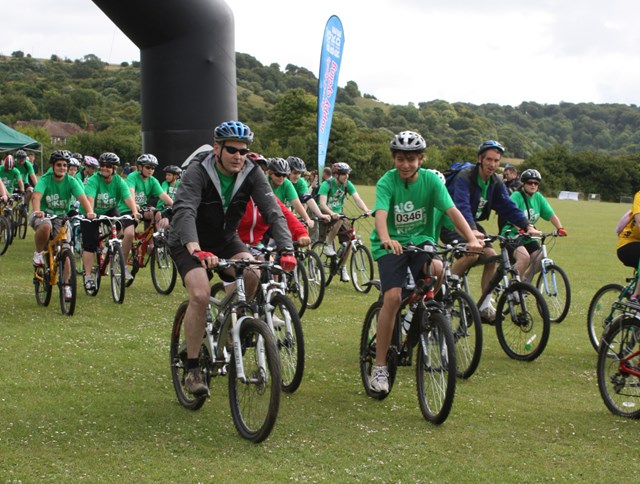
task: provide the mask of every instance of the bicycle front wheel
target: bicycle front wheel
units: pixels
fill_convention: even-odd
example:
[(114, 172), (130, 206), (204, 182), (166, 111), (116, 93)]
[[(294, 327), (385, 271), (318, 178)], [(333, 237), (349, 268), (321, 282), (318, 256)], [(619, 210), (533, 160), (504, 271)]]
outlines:
[[(281, 381), (280, 368), (276, 345), (274, 338), (266, 323), (254, 318), (247, 318), (242, 321), (240, 332), (241, 355), (236, 355), (235, 347), (232, 353), (229, 368), (229, 396), (232, 418), (236, 428), (242, 437), (256, 443), (263, 441), (269, 436), (275, 424), (278, 414), (281, 391)], [(237, 373), (236, 358), (243, 363), (245, 378), (240, 380)]]
[(599, 391), (606, 406), (613, 414), (633, 418), (640, 418), (640, 379), (638, 375), (640, 348), (640, 322), (637, 318), (627, 315), (621, 315), (612, 322), (604, 335), (598, 352), (597, 375)]
[(321, 261), (322, 262), (321, 266), (324, 272), (324, 282), (325, 286), (329, 286), (334, 274), (334, 271), (336, 263), (336, 256), (327, 256), (324, 251), (325, 246), (326, 246), (325, 242), (319, 241), (312, 245), (312, 251), (316, 253)]
[(287, 275), (286, 294), (295, 307), (298, 315), (301, 319), (307, 307), (308, 283), (307, 276), (304, 266), (298, 262), (295, 271)]
[(75, 269), (77, 273), (81, 275), (84, 274), (84, 267), (82, 259), (83, 251), (83, 246), (81, 230), (79, 225), (75, 225), (72, 230), (72, 245), (74, 254), (75, 262)]
[(526, 282), (514, 282), (503, 291), (498, 301), (495, 324), (498, 339), (502, 348), (509, 357), (523, 361), (533, 361), (541, 355), (547, 344), (550, 334), (550, 323), (547, 305), (543, 297), (534, 286)]
[(310, 309), (317, 309), (320, 305), (323, 299), (325, 290), (324, 289), (324, 271), (322, 265), (322, 261), (317, 253), (316, 253), (311, 250), (307, 250), (301, 264), (304, 264), (308, 281), (307, 306)]
[(6, 252), (11, 241), (11, 228), (9, 222), (6, 217), (0, 215), (0, 255), (2, 255)]
[[(187, 359), (186, 339), (184, 327), (184, 318), (188, 305), (188, 301), (184, 301), (179, 307), (174, 317), (170, 345), (170, 363), (173, 386), (179, 402), (182, 406), (190, 410), (196, 410), (200, 409), (208, 397), (206, 395), (202, 396), (195, 396), (188, 392), (186, 388), (185, 380), (187, 373), (186, 367)], [(200, 366), (204, 373), (208, 386), (210, 383), (211, 373), (206, 371), (208, 363), (207, 362), (211, 360), (207, 346), (203, 344), (200, 351)]]
[[(58, 282), (60, 297), (60, 305), (62, 313), (66, 315), (73, 315), (75, 309), (77, 294), (77, 276), (74, 265), (74, 258), (70, 249), (63, 249), (58, 258)], [(68, 272), (68, 278), (65, 277)]]
[(280, 366), (282, 381), (282, 390), (291, 394), (297, 390), (302, 380), (304, 369), (305, 355), (303, 331), (300, 319), (291, 300), (286, 296), (279, 294), (273, 297), (270, 302), (273, 307), (271, 315), (276, 342), (280, 359)]
[(351, 278), (354, 288), (361, 293), (367, 293), (371, 290), (371, 285), (365, 284), (373, 279), (374, 271), (372, 255), (368, 247), (361, 244), (357, 244), (352, 251), (350, 259), (350, 268)]
[(453, 333), (456, 355), (457, 376), (464, 379), (469, 378), (476, 370), (479, 364), (481, 356), (483, 337), (481, 319), (477, 306), (471, 297), (466, 292), (459, 290), (454, 290), (451, 294), (450, 298), (446, 298), (445, 303), (450, 314), (451, 326)]
[(35, 268), (34, 273), (34, 280), (35, 298), (39, 306), (47, 306), (49, 305), (52, 293), (52, 288), (50, 278), (51, 271), (49, 261), (49, 255), (47, 252), (43, 257), (44, 265)]
[(613, 318), (612, 304), (618, 300), (624, 288), (621, 284), (606, 284), (598, 290), (590, 301), (587, 318), (587, 330), (591, 344), (596, 351), (598, 351), (601, 338)]
[(558, 266), (553, 264), (548, 266), (544, 269), (544, 273), (541, 271), (538, 277), (536, 287), (545, 299), (549, 310), (550, 321), (556, 323), (562, 322), (567, 316), (571, 303), (571, 290), (569, 280), (565, 272)]
[(435, 424), (441, 424), (447, 419), (453, 404), (456, 382), (456, 363), (454, 338), (451, 329), (445, 316), (438, 313), (429, 314), (425, 311), (421, 325), (417, 350), (416, 372), (418, 401), (424, 418)]
[(21, 239), (25, 239), (26, 237), (28, 222), (28, 214), (26, 209), (21, 209), (18, 214), (17, 219), (18, 231), (18, 237)]
[(173, 260), (170, 255), (168, 247), (164, 241), (156, 240), (154, 246), (150, 259), (151, 265), (151, 278), (154, 286), (157, 292), (164, 295), (170, 294), (175, 287), (177, 276), (177, 271)]
[(123, 255), (122, 247), (118, 244), (115, 244), (111, 249), (109, 264), (112, 297), (115, 303), (122, 304), (125, 296), (125, 261)]

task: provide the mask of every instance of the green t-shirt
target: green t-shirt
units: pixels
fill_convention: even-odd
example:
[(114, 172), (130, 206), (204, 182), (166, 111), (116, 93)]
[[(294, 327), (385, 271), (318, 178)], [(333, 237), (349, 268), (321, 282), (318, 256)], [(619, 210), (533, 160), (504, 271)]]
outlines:
[(309, 190), (308, 183), (301, 175), (296, 183), (292, 183), (298, 195), (298, 197), (300, 197), (309, 193)]
[(335, 178), (332, 177), (322, 183), (318, 191), (318, 194), (327, 196), (327, 205), (329, 209), (336, 213), (340, 213), (342, 212), (345, 199), (347, 193), (353, 196), (356, 192), (355, 186), (348, 180), (347, 180), (346, 184), (338, 184)]
[(233, 195), (233, 191), (235, 184), (235, 175), (228, 176), (222, 173), (219, 169), (216, 162), (214, 166), (218, 175), (220, 182), (222, 192), (222, 196), (224, 211), (226, 211), (231, 201)]
[[(376, 198), (374, 210), (384, 210), (388, 212), (386, 223), (390, 238), (404, 245), (411, 243), (418, 245), (428, 242), (437, 243), (442, 215), (445, 211), (454, 206), (453, 202), (445, 186), (436, 174), (426, 169), (421, 168), (418, 173), (418, 178), (406, 187), (404, 181), (400, 177), (396, 169), (386, 172), (376, 185)], [(376, 260), (387, 253), (381, 244), (377, 230), (373, 229), (370, 237), (373, 256)]]
[(285, 177), (283, 183), (277, 187), (272, 186), (273, 191), (276, 196), (287, 208), (291, 208), (291, 202), (299, 198), (295, 188), (292, 182)]
[(33, 166), (31, 162), (27, 160), (25, 160), (24, 164), (22, 164), (16, 163), (15, 167), (18, 169), (22, 177), (23, 181), (25, 184), (29, 182), (29, 176), (32, 174), (36, 175)]
[(62, 215), (68, 213), (72, 204), (84, 191), (82, 184), (73, 177), (66, 174), (61, 181), (56, 181), (53, 176), (44, 176), (39, 179), (33, 191), (42, 193), (42, 199), (40, 205), (40, 210), (49, 214)]
[(22, 178), (20, 171), (15, 167), (10, 171), (6, 171), (4, 166), (0, 166), (0, 177), (8, 193), (14, 192), (12, 191), (19, 189), (19, 185), (18, 181)]
[[(169, 184), (166, 180), (162, 182), (161, 187), (164, 192), (166, 192), (169, 197), (173, 200), (175, 200), (176, 193), (178, 188), (180, 184), (180, 180), (178, 178), (173, 185), (169, 185)], [(166, 204), (160, 199), (157, 204), (157, 209), (162, 209)]]
[[(119, 203), (127, 198), (131, 198), (131, 194), (128, 186), (125, 181), (118, 174), (114, 175), (109, 183), (106, 182), (99, 172), (89, 177), (85, 186), (85, 192), (87, 196), (94, 198), (94, 212), (99, 215), (105, 215), (111, 210), (119, 206)], [(126, 212), (131, 212), (125, 202)], [(83, 208), (80, 212), (84, 213)]]
[[(129, 174), (125, 181), (128, 187), (134, 190), (135, 203), (139, 206), (147, 205), (149, 197), (156, 197), (163, 193), (160, 183), (155, 177), (151, 176), (144, 180), (142, 177), (140, 172), (136, 171)], [(129, 208), (123, 200), (121, 200), (118, 205), (118, 209), (122, 214), (131, 212)]]
[[(554, 214), (553, 209), (543, 195), (538, 192), (534, 193), (531, 197), (525, 195), (519, 190), (512, 193), (510, 197), (519, 209), (523, 211), (524, 215), (528, 218), (530, 224), (535, 225), (539, 218), (549, 221)], [(500, 233), (505, 236), (515, 236), (519, 233), (519, 229), (507, 221)], [(534, 242), (529, 240), (524, 243)]]

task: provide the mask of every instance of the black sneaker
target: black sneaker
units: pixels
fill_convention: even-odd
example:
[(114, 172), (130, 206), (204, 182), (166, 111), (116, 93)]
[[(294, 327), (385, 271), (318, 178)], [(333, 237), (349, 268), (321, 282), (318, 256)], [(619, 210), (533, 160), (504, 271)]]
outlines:
[(187, 375), (185, 379), (185, 386), (187, 391), (193, 395), (197, 397), (205, 396), (209, 396), (209, 388), (205, 382), (204, 376), (200, 368), (195, 368), (187, 371)]

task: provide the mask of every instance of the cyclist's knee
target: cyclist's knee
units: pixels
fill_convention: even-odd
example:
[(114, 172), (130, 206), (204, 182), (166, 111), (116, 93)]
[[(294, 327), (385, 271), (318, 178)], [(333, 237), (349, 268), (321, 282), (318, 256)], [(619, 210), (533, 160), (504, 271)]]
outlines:
[(397, 310), (400, 306), (402, 299), (402, 291), (400, 287), (391, 288), (384, 292), (383, 299), (383, 305), (389, 309), (393, 309)]

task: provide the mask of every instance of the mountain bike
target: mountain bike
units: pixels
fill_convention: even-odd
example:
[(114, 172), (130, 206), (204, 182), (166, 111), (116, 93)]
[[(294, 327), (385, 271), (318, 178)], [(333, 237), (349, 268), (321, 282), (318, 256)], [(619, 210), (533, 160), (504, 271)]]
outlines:
[[(0, 255), (3, 255), (11, 244), (13, 243), (14, 235), (14, 229), (13, 206), (13, 199), (10, 197), (6, 203), (2, 204), (2, 208), (1, 213), (3, 221), (4, 228), (2, 237), (3, 237), (2, 243), (3, 247), (0, 247)], [(0, 200), (0, 204), (2, 203)]]
[[(387, 355), (387, 366), (389, 374), (389, 393), (394, 386), (398, 366), (411, 366), (414, 349), (416, 347), (416, 373), (418, 401), (424, 418), (435, 424), (442, 424), (449, 415), (454, 399), (456, 380), (456, 353), (454, 337), (441, 303), (434, 299), (434, 288), (436, 278), (428, 274), (424, 278), (417, 281), (413, 290), (404, 295), (400, 308), (396, 316), (391, 341)], [(376, 355), (376, 333), (379, 314), (383, 304), (383, 295), (380, 293), (378, 300), (371, 305), (366, 314), (361, 334), (359, 358), (361, 378), (366, 394), (372, 398), (382, 400), (390, 394), (373, 391), (369, 382)], [(421, 248), (413, 246), (403, 247), (406, 252), (420, 252), (433, 253), (434, 247)], [(408, 330), (404, 332), (403, 323), (409, 310), (412, 312)], [(376, 280), (368, 283), (380, 290), (380, 282)]]
[(13, 207), (13, 221), (14, 219), (12, 238), (18, 237), (25, 240), (26, 236), (28, 223), (28, 208), (24, 201), (24, 192), (13, 192), (12, 197), (14, 202)]
[(569, 280), (564, 270), (556, 264), (548, 256), (546, 239), (550, 237), (559, 237), (556, 231), (550, 233), (542, 234), (540, 242), (541, 249), (540, 270), (536, 283), (536, 287), (545, 299), (550, 313), (550, 321), (556, 323), (562, 322), (568, 314), (571, 303), (571, 290)]
[(327, 247), (333, 247), (325, 241), (319, 241), (313, 244), (312, 249), (322, 260), (325, 273), (325, 285), (328, 286), (332, 280), (334, 276), (339, 275), (343, 267), (346, 267), (347, 258), (349, 253), (347, 250), (348, 245), (351, 245), (349, 268), (349, 272), (353, 286), (358, 292), (365, 293), (369, 292), (371, 285), (366, 283), (372, 280), (374, 275), (373, 258), (370, 249), (363, 243), (361, 238), (355, 231), (355, 222), (370, 215), (368, 213), (364, 213), (356, 217), (348, 217), (347, 215), (341, 214), (335, 223), (340, 223), (339, 221), (345, 219), (351, 223), (351, 228), (338, 232), (339, 236), (348, 237), (349, 242), (342, 242), (337, 252), (333, 255), (326, 255)]
[[(150, 263), (150, 269), (152, 282), (157, 292), (164, 295), (170, 294), (173, 290), (175, 286), (177, 278), (177, 270), (169, 251), (168, 244), (168, 231), (161, 229), (156, 230), (155, 215), (156, 209), (151, 207), (142, 207), (141, 213), (147, 212), (151, 212), (153, 216), (151, 221), (144, 231), (135, 233), (132, 245), (130, 257), (128, 261), (132, 266), (131, 275), (135, 277), (140, 268), (145, 267)], [(133, 278), (125, 283), (128, 288), (133, 282)]]
[(306, 287), (306, 308), (313, 309), (317, 309), (323, 301), (325, 290), (325, 275), (322, 261), (318, 254), (309, 248), (303, 248), (294, 244), (295, 248), (295, 256), (297, 260), (297, 267), (300, 266), (305, 270), (299, 273), (307, 280), (303, 282), (303, 287)]
[(4, 210), (0, 210), (0, 255), (4, 255), (6, 252), (11, 242), (12, 236), (12, 225), (10, 221), (3, 215)]
[[(493, 294), (497, 300), (496, 317), (494, 322), (485, 321), (495, 326), (498, 340), (505, 353), (511, 358), (523, 361), (532, 361), (539, 357), (546, 347), (550, 334), (550, 320), (548, 308), (545, 300), (541, 293), (530, 283), (521, 280), (517, 270), (512, 267), (507, 248), (510, 243), (517, 247), (529, 236), (525, 234), (520, 234), (514, 237), (507, 237), (500, 235), (490, 235), (485, 238), (485, 242), (499, 241), (501, 253), (489, 258), (486, 262), (496, 261), (498, 265), (497, 270), (477, 302), (478, 308), (485, 299)], [(469, 294), (468, 277), (468, 271), (463, 280), (465, 291)]]
[(635, 306), (629, 307), (630, 313), (619, 314), (607, 327), (603, 336), (598, 350), (597, 373), (598, 387), (602, 398), (606, 406), (613, 414), (633, 418), (640, 418), (640, 314)]
[[(280, 266), (274, 263), (271, 257), (272, 249), (263, 248), (266, 260), (256, 266), (260, 271), (260, 283), (252, 305), (255, 317), (266, 322), (271, 330), (275, 337), (280, 359), (280, 366), (282, 381), (282, 390), (287, 393), (292, 393), (296, 391), (301, 383), (303, 375), (305, 355), (303, 330), (300, 318), (293, 303), (285, 293), (287, 284), (286, 279), (290, 274), (282, 270)], [(211, 297), (221, 299), (226, 295), (223, 282), (218, 282), (211, 287)]]
[(600, 340), (610, 324), (617, 316), (632, 312), (633, 306), (627, 304), (629, 298), (635, 291), (638, 281), (638, 272), (634, 271), (633, 276), (626, 279), (626, 287), (616, 283), (607, 284), (602, 287), (595, 293), (590, 302), (587, 315), (587, 330), (591, 344), (597, 352), (600, 345)]
[[(235, 290), (221, 300), (211, 297), (206, 313), (206, 324), (199, 355), (200, 367), (209, 386), (212, 378), (229, 374), (228, 391), (232, 417), (236, 428), (242, 437), (257, 443), (267, 438), (275, 425), (279, 409), (281, 386), (280, 366), (275, 339), (267, 323), (254, 317), (252, 307), (246, 302), (243, 271), (256, 262), (246, 260), (220, 260), (217, 269), (235, 268)], [(190, 410), (200, 410), (208, 396), (195, 396), (187, 392), (185, 385), (187, 355), (184, 322), (188, 301), (184, 301), (179, 307), (175, 315), (171, 334), (170, 353), (170, 362), (173, 385), (180, 404)]]
[(48, 241), (43, 258), (44, 265), (34, 267), (34, 273), (33, 280), (36, 300), (39, 306), (48, 306), (50, 302), (52, 293), (52, 286), (57, 285), (59, 289), (61, 312), (66, 315), (73, 315), (76, 305), (77, 291), (76, 272), (74, 268), (74, 256), (68, 238), (70, 217), (63, 215), (44, 214), (52, 222), (59, 217), (63, 222), (57, 234)]

